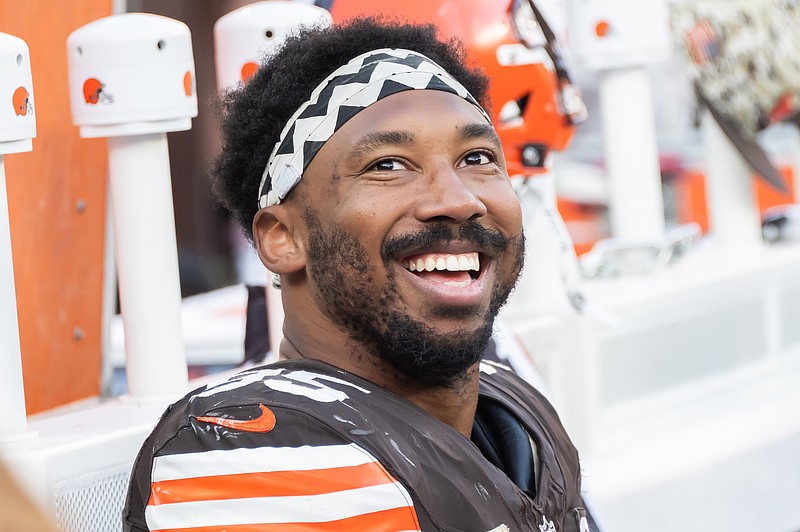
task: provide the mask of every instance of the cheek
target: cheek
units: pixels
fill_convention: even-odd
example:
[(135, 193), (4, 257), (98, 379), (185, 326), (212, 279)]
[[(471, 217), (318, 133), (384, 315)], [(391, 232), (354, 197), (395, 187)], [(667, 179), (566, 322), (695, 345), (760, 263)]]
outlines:
[(490, 193), (482, 195), (490, 215), (497, 224), (502, 227), (510, 234), (519, 234), (522, 230), (522, 213), (520, 203), (510, 183), (500, 183), (495, 187), (493, 187)]
[(354, 233), (369, 238), (369, 235), (375, 234), (382, 239), (385, 235), (402, 216), (405, 208), (402, 203), (404, 196), (394, 192), (374, 190), (360, 190), (350, 195), (347, 199), (339, 203), (333, 215), (339, 224), (346, 227)]

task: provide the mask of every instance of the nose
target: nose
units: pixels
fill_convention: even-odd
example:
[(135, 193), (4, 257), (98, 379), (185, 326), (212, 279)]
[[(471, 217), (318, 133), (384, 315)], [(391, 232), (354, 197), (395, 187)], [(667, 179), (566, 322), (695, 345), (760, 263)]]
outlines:
[(475, 187), (479, 184), (466, 182), (447, 162), (438, 165), (426, 176), (421, 180), (423, 184), (420, 193), (421, 198), (416, 209), (416, 217), (421, 221), (451, 221), (460, 222), (485, 216), (487, 210), (486, 206), (476, 193)]

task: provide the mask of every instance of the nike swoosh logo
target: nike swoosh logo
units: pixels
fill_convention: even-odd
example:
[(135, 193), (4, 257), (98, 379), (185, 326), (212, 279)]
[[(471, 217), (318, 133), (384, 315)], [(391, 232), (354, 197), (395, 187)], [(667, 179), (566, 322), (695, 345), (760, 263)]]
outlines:
[(262, 414), (253, 419), (244, 420), (211, 416), (198, 416), (195, 420), (240, 431), (258, 433), (265, 433), (270, 431), (275, 427), (276, 421), (274, 413), (268, 408), (262, 404), (258, 404)]

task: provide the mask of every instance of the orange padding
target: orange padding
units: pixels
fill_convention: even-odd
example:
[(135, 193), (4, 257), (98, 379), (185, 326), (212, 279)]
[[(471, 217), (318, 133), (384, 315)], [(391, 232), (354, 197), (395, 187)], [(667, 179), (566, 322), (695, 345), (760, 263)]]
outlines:
[(395, 480), (377, 463), (371, 462), (362, 465), (323, 469), (248, 473), (240, 474), (191, 478), (157, 482), (153, 482), (149, 506), (170, 503), (233, 499), (257, 497), (310, 496), (390, 483)]

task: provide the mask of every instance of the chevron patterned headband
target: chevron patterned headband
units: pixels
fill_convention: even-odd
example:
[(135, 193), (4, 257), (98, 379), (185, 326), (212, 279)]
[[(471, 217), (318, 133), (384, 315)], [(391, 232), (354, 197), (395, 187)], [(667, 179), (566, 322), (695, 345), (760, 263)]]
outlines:
[(336, 70), (314, 89), (310, 97), (289, 119), (270, 155), (259, 186), (259, 204), (261, 208), (280, 203), (301, 179), (304, 171), (327, 140), (348, 120), (367, 107), (388, 96), (402, 91), (423, 89), (444, 91), (460, 96), (480, 110), (487, 121), (491, 124), (490, 118), (473, 97), (461, 84), (432, 60), (417, 52), (401, 49), (378, 49), (360, 55)]

